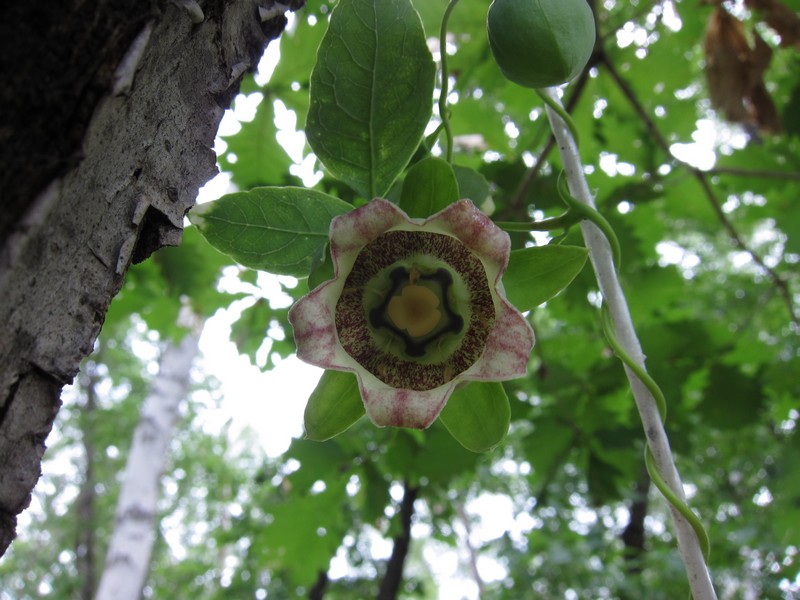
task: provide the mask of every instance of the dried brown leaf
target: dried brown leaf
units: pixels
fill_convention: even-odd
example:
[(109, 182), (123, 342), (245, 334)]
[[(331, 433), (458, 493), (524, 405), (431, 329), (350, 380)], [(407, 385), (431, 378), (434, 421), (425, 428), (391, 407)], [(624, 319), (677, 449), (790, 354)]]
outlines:
[(753, 45), (749, 42), (743, 24), (718, 5), (710, 16), (706, 29), (705, 42), (705, 71), (712, 105), (722, 113), (728, 121), (756, 126), (762, 130), (776, 132), (781, 129), (777, 110), (764, 82), (764, 75), (772, 58), (772, 49), (756, 32), (752, 32)]
[(780, 37), (780, 48), (794, 47), (800, 50), (800, 16), (791, 9), (778, 0), (746, 0), (747, 7), (763, 15), (763, 19)]
[(721, 111), (729, 121), (740, 122), (747, 119), (748, 115), (744, 102), (749, 92), (750, 85), (749, 66), (751, 51), (741, 22), (734, 18), (724, 9), (717, 7), (712, 13), (707, 24), (705, 39), (705, 71), (708, 83), (710, 98), (713, 106)]

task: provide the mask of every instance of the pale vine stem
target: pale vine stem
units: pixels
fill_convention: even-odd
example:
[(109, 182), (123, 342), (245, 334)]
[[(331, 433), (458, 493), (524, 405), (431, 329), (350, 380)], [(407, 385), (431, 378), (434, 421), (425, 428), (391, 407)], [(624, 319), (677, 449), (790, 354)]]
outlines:
[[(641, 369), (645, 369), (643, 352), (633, 325), (625, 296), (616, 273), (611, 247), (604, 233), (590, 221), (582, 221), (581, 228), (602, 296), (610, 315), (620, 346)], [(636, 375), (633, 369), (624, 364), (625, 369), (656, 468), (675, 496), (685, 503), (685, 496), (656, 400), (643, 382)], [(669, 504), (677, 539), (678, 549), (685, 567), (694, 600), (716, 600), (716, 594), (704, 556), (700, 540), (691, 524), (673, 505)], [(547, 113), (557, 144), (571, 194), (580, 202), (594, 209), (595, 203), (587, 183), (577, 146), (565, 122), (548, 105)], [(554, 87), (544, 91), (554, 102), (561, 103), (558, 92)]]

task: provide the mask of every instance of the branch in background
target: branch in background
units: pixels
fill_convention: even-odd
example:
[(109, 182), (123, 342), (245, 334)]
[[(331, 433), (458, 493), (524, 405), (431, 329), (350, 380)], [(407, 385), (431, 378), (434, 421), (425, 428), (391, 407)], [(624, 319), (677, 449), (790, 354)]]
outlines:
[(769, 179), (795, 181), (800, 181), (800, 173), (787, 171), (755, 170), (731, 167), (714, 167), (704, 172), (709, 175), (727, 175), (765, 179)]
[(465, 531), (463, 542), (468, 552), (470, 570), (478, 589), (478, 598), (483, 597), (485, 592), (485, 585), (479, 573), (477, 565), (477, 552), (471, 542), (471, 528), (469, 518), (462, 503), (457, 503), (455, 506), (456, 513), (461, 521)]
[(633, 495), (629, 508), (629, 521), (621, 536), (625, 549), (624, 557), (626, 562), (626, 572), (630, 575), (638, 575), (642, 570), (642, 563), (645, 552), (645, 528), (644, 524), (648, 509), (648, 496), (651, 480), (645, 468), (643, 466), (640, 476), (634, 483)]
[(414, 511), (414, 502), (418, 493), (418, 488), (410, 486), (406, 481), (404, 487), (404, 494), (400, 509), (401, 533), (395, 538), (392, 553), (387, 564), (386, 572), (381, 582), (380, 588), (376, 600), (395, 600), (401, 584), (405, 560), (409, 549), (411, 537), (411, 522)]
[[(786, 281), (772, 268), (766, 265), (762, 257), (747, 245), (721, 207), (708, 180), (707, 173), (696, 168), (678, 159), (672, 154), (668, 143), (661, 133), (632, 88), (620, 74), (605, 54), (601, 54), (599, 63), (603, 65), (644, 124), (648, 132), (667, 156), (678, 164), (686, 168), (697, 181), (704, 193), (706, 199), (720, 222), (737, 248), (748, 254), (751, 258), (767, 275), (777, 288), (786, 305), (793, 323), (799, 326), (800, 320), (795, 310), (792, 294)], [(726, 173), (724, 169), (718, 169), (715, 173)], [(787, 178), (793, 179), (799, 176), (792, 174), (790, 178), (787, 173)], [(744, 174), (742, 171), (734, 174)], [(775, 174), (771, 172), (774, 179)]]
[(323, 600), (326, 586), (327, 588), (328, 578), (327, 571), (319, 571), (319, 573), (316, 581), (309, 591), (308, 600)]
[(81, 411), (81, 431), (85, 463), (82, 482), (76, 503), (79, 526), (76, 542), (76, 565), (81, 581), (79, 596), (80, 600), (92, 600), (96, 583), (95, 560), (95, 545), (96, 527), (95, 504), (96, 497), (95, 486), (95, 433), (94, 422), (96, 418), (98, 377), (95, 364), (89, 361), (80, 375), (80, 383), (85, 392), (85, 401)]
[[(639, 367), (644, 371), (644, 357), (616, 271), (609, 242), (601, 230), (591, 222), (585, 221), (580, 225), (605, 304), (609, 311), (620, 345)], [(656, 401), (646, 386), (626, 364), (625, 371), (630, 384), (656, 468), (674, 495), (685, 502), (685, 496)], [(716, 600), (716, 595), (699, 540), (692, 526), (682, 514), (670, 504), (670, 509), (677, 537), (679, 551), (685, 567), (694, 600)], [(587, 183), (577, 147), (566, 125), (553, 111), (548, 109), (548, 114), (558, 146), (571, 194), (579, 201), (592, 208), (596, 207)], [(548, 92), (553, 99), (560, 102), (556, 89), (548, 88)]]

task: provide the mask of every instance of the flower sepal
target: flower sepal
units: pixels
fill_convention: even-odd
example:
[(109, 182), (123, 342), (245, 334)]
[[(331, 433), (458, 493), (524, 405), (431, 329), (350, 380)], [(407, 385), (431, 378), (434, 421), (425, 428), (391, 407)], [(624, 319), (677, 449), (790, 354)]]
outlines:
[(468, 450), (478, 453), (492, 450), (506, 437), (510, 422), (510, 404), (502, 384), (498, 382), (472, 382), (462, 388), (457, 389), (450, 398), (439, 417), (445, 427), (456, 440)]
[(365, 409), (361, 397), (356, 376), (352, 373), (341, 371), (325, 370), (318, 384), (310, 396), (304, 412), (304, 422), (305, 438), (315, 441), (326, 441), (345, 431), (365, 414)]

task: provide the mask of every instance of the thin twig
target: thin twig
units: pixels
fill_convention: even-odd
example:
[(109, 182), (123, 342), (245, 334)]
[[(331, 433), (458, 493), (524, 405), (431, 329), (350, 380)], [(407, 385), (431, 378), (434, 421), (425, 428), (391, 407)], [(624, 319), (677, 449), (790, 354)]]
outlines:
[(714, 167), (703, 172), (709, 175), (726, 175), (757, 178), (762, 179), (769, 179), (795, 181), (800, 181), (800, 173), (792, 171), (754, 170), (732, 167)]
[(477, 563), (478, 554), (471, 541), (471, 528), (468, 516), (463, 503), (456, 503), (455, 508), (457, 514), (463, 525), (465, 532), (463, 543), (466, 547), (468, 553), (470, 570), (474, 580), (478, 588), (478, 597), (481, 598), (485, 595), (485, 585), (478, 570)]
[(679, 159), (672, 154), (668, 143), (630, 85), (620, 74), (605, 54), (601, 54), (599, 61), (604, 67), (612, 78), (644, 124), (648, 132), (666, 155), (689, 171), (699, 184), (710, 207), (736, 246), (742, 251), (748, 254), (755, 263), (762, 269), (777, 288), (789, 312), (792, 322), (797, 326), (800, 322), (788, 283), (772, 268), (766, 264), (762, 257), (745, 242), (723, 210), (708, 180), (708, 172), (703, 171)]
[[(592, 223), (584, 221), (581, 226), (600, 289), (611, 316), (619, 343), (636, 364), (644, 370), (644, 357), (615, 268), (609, 243), (602, 231)], [(685, 496), (656, 401), (644, 384), (626, 364), (625, 369), (633, 393), (650, 449), (657, 469), (676, 497), (685, 500)], [(703, 554), (700, 542), (692, 526), (679, 511), (670, 504), (670, 510), (676, 532), (679, 552), (684, 563), (694, 600), (713, 600), (717, 598)], [(594, 209), (594, 201), (585, 178), (578, 151), (566, 126), (553, 111), (547, 111), (558, 145), (572, 196)], [(552, 98), (559, 99), (556, 90), (549, 89)]]

